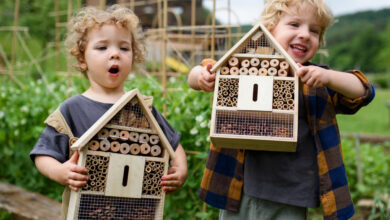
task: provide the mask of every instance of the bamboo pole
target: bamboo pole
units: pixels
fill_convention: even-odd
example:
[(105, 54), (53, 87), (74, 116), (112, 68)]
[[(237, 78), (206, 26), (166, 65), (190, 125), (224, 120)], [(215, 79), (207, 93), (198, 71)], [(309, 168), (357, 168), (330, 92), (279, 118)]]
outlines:
[(355, 140), (356, 154), (356, 160), (357, 172), (358, 182), (359, 184), (363, 184), (363, 177), (361, 164), (361, 160), (360, 145), (360, 136), (358, 132), (355, 136)]
[[(67, 93), (67, 97), (70, 97), (69, 90), (70, 92), (69, 88), (71, 87), (71, 75), (72, 77), (71, 70), (71, 57), (69, 53), (67, 53), (67, 70), (68, 74), (67, 87), (68, 88)], [(71, 17), (72, 9), (72, 1), (68, 1), (67, 17), (67, 21), (70, 21)]]
[(228, 0), (228, 26), (230, 26), (226, 29), (228, 29), (228, 43), (227, 48), (231, 48), (231, 33), (232, 35), (230, 24), (231, 26), (231, 7), (230, 0)]
[(14, 77), (13, 75), (15, 60), (16, 50), (17, 32), (16, 28), (18, 25), (18, 19), (19, 13), (20, 1), (18, 0), (15, 1), (14, 12), (14, 22), (13, 27), (14, 25), (13, 34), (12, 44), (11, 57), (11, 63), (10, 67), (9, 76), (12, 83)]
[(59, 25), (59, 14), (58, 16), (59, 7), (58, 0), (56, 0), (54, 1), (55, 17), (55, 39), (56, 57), (56, 62), (55, 69), (56, 67), (56, 72), (58, 72), (60, 68), (60, 33), (58, 23)]
[(99, 7), (101, 10), (105, 10), (106, 6), (106, 0), (99, 0)]
[(212, 29), (211, 46), (211, 58), (214, 59), (215, 59), (215, 26), (216, 22), (215, 18), (216, 6), (216, 2), (217, 1), (213, 0), (212, 18)]
[(130, 0), (130, 8), (134, 13), (135, 9), (135, 2), (134, 1), (136, 0)]
[[(164, 0), (163, 9), (163, 28), (165, 29), (163, 33), (163, 44), (161, 69), (162, 69), (162, 78), (163, 94), (163, 98), (164, 100), (167, 96), (167, 91), (166, 86), (167, 88), (166, 77), (166, 64), (165, 59), (166, 61), (167, 45), (167, 30), (166, 32), (167, 24), (168, 20), (167, 19), (168, 14), (167, 13), (168, 4), (167, 0)], [(164, 102), (163, 108), (163, 112), (164, 116), (166, 116), (167, 110), (166, 104)]]
[[(193, 28), (196, 24), (196, 0), (191, 0), (191, 26), (193, 26)], [(191, 29), (191, 44), (194, 45), (195, 41), (195, 29)], [(195, 64), (195, 58), (192, 53), (191, 56), (191, 66), (194, 66)]]

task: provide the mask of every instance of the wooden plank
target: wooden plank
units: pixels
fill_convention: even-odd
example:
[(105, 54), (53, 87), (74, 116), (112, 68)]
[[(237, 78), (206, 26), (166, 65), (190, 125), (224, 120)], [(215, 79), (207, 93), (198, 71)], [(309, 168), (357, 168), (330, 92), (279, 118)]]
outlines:
[(108, 169), (107, 180), (106, 185), (105, 196), (123, 197), (132, 198), (141, 198), (143, 182), (145, 163), (145, 158), (137, 156), (116, 154), (114, 153), (110, 155), (110, 160)]
[(0, 210), (12, 212), (13, 218), (11, 219), (22, 219), (27, 220), (31, 219), (50, 220), (60, 219), (61, 203), (50, 199), (40, 194), (28, 191), (20, 187), (11, 184), (0, 182)]
[(280, 55), (275, 55), (259, 54), (248, 54), (236, 53), (232, 55), (232, 57), (243, 58), (252, 58), (269, 59), (284, 59), (282, 60), (286, 59), (282, 56)]
[(232, 135), (223, 137), (215, 135), (209, 137), (214, 146), (218, 147), (229, 148), (239, 149), (260, 150), (269, 151), (292, 152), (296, 152), (296, 142), (289, 138), (279, 138), (265, 137), (261, 137), (261, 139), (255, 138), (237, 138)]
[(104, 127), (109, 128), (110, 128), (122, 130), (133, 131), (141, 133), (154, 134), (158, 134), (157, 132), (150, 129), (144, 129), (131, 127), (116, 125), (110, 124), (108, 124)]

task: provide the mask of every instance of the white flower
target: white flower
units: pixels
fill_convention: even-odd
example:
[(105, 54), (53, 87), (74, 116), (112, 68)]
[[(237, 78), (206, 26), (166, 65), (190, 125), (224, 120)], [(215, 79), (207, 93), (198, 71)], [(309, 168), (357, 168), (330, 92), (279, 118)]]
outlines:
[(190, 134), (193, 135), (197, 134), (198, 132), (197, 128), (194, 128), (190, 130)]
[(202, 128), (206, 127), (208, 123), (205, 121), (204, 121), (200, 124), (200, 128), (201, 126)]
[(18, 136), (19, 134), (19, 130), (15, 130), (14, 133), (15, 136)]
[(132, 74), (132, 73), (128, 75), (128, 77), (130, 80), (135, 78), (135, 74)]
[(20, 123), (22, 124), (20, 125), (25, 125), (26, 123), (26, 119), (22, 119)]
[(196, 141), (195, 144), (198, 148), (199, 147), (201, 146), (201, 143), (198, 141)]
[(4, 112), (0, 111), (0, 118), (1, 120), (4, 116)]
[(175, 77), (170, 77), (169, 80), (170, 83), (175, 83), (176, 81)]
[(180, 114), (180, 108), (178, 107), (176, 107), (174, 111), (175, 111), (176, 114)]
[(198, 122), (201, 122), (203, 120), (203, 116), (202, 115), (198, 115), (196, 118), (197, 123)]
[(40, 94), (41, 92), (40, 88), (38, 86), (36, 89), (35, 87), (35, 92), (36, 94)]
[(29, 110), (27, 106), (22, 106), (20, 110), (23, 112), (28, 112)]

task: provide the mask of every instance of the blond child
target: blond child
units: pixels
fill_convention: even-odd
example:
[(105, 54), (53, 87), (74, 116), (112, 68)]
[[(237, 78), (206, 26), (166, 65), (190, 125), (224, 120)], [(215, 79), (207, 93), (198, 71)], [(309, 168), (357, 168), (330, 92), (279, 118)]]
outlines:
[[(342, 72), (331, 70), (326, 67), (321, 67), (309, 62), (315, 54), (323, 40), (325, 31), (332, 21), (333, 17), (329, 9), (322, 0), (267, 0), (262, 13), (261, 20), (274, 37), (300, 67), (296, 73), (304, 84), (303, 90), (299, 92), (299, 114), (297, 151), (293, 153), (273, 152), (228, 149), (211, 147), (199, 194), (200, 198), (209, 204), (221, 209), (220, 214), (220, 219), (307, 219), (307, 208), (322, 205), (324, 219), (347, 219), (354, 215), (354, 209), (349, 190), (341, 153), (340, 138), (336, 120), (336, 113), (352, 114), (372, 100), (374, 96), (374, 88), (360, 71)], [(203, 66), (197, 66), (192, 69), (188, 78), (188, 83), (192, 88), (209, 92), (214, 90), (215, 74), (210, 73), (211, 64)]]
[[(66, 187), (76, 191), (87, 183), (87, 169), (77, 165), (78, 151), (70, 156), (69, 147), (70, 136), (79, 137), (95, 123), (124, 93), (123, 85), (135, 62), (141, 63), (144, 59), (144, 46), (142, 42), (141, 30), (139, 26), (139, 19), (131, 10), (114, 4), (104, 12), (94, 8), (84, 8), (73, 18), (70, 24), (70, 30), (66, 42), (71, 54), (75, 56), (78, 62), (77, 68), (88, 77), (90, 86), (84, 93), (71, 97), (61, 104), (60, 111), (71, 131), (71, 135), (64, 134), (57, 131), (55, 127), (47, 126), (31, 152), (30, 156), (38, 169), (42, 174)], [(167, 193), (175, 192), (183, 185), (187, 176), (187, 166), (185, 153), (179, 142), (181, 134), (174, 130), (158, 111), (152, 106), (152, 112), (171, 145), (174, 149), (177, 157), (171, 160), (168, 174), (162, 177), (161, 185)]]

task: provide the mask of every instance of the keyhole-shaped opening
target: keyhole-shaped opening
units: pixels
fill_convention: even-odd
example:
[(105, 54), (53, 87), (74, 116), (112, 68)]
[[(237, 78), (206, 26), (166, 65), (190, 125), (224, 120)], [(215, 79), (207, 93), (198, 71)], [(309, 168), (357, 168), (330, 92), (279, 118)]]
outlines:
[(129, 171), (129, 167), (127, 164), (124, 168), (124, 172), (123, 177), (122, 184), (124, 187), (127, 186), (128, 176)]
[(253, 94), (252, 99), (255, 103), (257, 101), (258, 97), (258, 84), (254, 84), (253, 87)]

